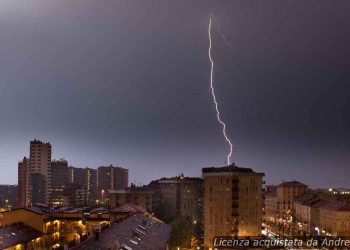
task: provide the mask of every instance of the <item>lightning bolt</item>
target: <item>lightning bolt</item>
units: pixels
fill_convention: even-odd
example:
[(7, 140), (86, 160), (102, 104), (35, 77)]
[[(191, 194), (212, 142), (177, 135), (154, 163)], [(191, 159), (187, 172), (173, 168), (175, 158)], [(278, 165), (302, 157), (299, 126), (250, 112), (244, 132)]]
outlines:
[(226, 44), (227, 45), (232, 49), (236, 49), (235, 48), (230, 41), (227, 40), (225, 35), (221, 28), (220, 24), (215, 16), (212, 15), (212, 16), (214, 20), (217, 24), (217, 29), (219, 33), (223, 40)]
[(227, 157), (227, 164), (230, 165), (230, 159), (232, 155), (233, 151), (233, 146), (231, 142), (226, 133), (226, 124), (222, 121), (216, 97), (215, 92), (213, 81), (214, 66), (214, 62), (212, 58), (211, 52), (212, 48), (211, 28), (212, 26), (212, 17), (210, 16), (208, 32), (209, 42), (208, 54), (210, 62), (211, 67), (210, 68), (210, 88), (213, 99), (216, 112), (217, 119), (220, 124), (221, 124), (222, 128), (222, 132), (225, 138), (225, 139), (229, 146), (229, 153)]

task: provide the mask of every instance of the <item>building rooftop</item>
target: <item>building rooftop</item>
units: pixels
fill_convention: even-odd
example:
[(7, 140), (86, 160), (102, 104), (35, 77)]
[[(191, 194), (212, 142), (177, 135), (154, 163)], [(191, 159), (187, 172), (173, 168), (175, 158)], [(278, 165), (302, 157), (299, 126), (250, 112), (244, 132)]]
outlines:
[(166, 249), (171, 230), (170, 225), (165, 224), (153, 219), (147, 217), (142, 214), (138, 214), (127, 218), (117, 224), (112, 225), (111, 227), (101, 232), (98, 240), (93, 238), (84, 242), (72, 249), (77, 250), (83, 249), (86, 250), (100, 250), (115, 249), (119, 245), (119, 249), (130, 250), (162, 250)]
[(320, 208), (321, 207), (327, 203), (329, 202), (324, 200), (320, 200), (312, 204), (312, 207), (316, 208)]
[(28, 242), (41, 236), (42, 236), (42, 233), (22, 223), (17, 223), (9, 226), (3, 227), (0, 228), (0, 249), (4, 249), (19, 244)]
[(115, 166), (111, 164), (110, 165), (104, 166), (99, 166), (98, 169), (101, 170), (105, 169), (106, 170), (112, 168), (122, 170), (129, 170), (120, 166)]
[(42, 142), (42, 141), (35, 139), (33, 140), (32, 141), (31, 139), (30, 144), (45, 144), (50, 145), (50, 143), (49, 142), (45, 143)]
[(350, 204), (342, 202), (330, 201), (332, 202), (328, 202), (322, 205), (321, 208), (334, 211), (345, 211), (350, 212)]
[(133, 213), (131, 214), (138, 213), (145, 213), (146, 211), (145, 209), (140, 206), (137, 205), (133, 203), (125, 203), (120, 206), (116, 208), (111, 210), (111, 212), (118, 213)]
[(306, 187), (308, 186), (298, 181), (285, 181), (287, 182), (283, 182), (277, 186), (280, 187), (284, 187), (295, 186), (299, 186)]
[(169, 177), (162, 177), (160, 180), (159, 178), (159, 182), (161, 180), (185, 180), (196, 181), (200, 181), (203, 179), (199, 177), (191, 177), (180, 175), (181, 176)]
[(202, 173), (219, 173), (223, 172), (244, 173), (251, 173), (263, 175), (265, 174), (261, 173), (257, 173), (255, 172), (250, 168), (239, 167), (233, 164), (232, 165), (221, 167), (214, 167), (202, 168)]

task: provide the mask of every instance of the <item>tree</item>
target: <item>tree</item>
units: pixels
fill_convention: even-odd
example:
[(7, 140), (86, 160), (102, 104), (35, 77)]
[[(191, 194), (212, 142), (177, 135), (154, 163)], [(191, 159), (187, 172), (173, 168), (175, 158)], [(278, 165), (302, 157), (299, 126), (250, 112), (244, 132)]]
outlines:
[(191, 246), (191, 241), (192, 237), (194, 234), (194, 229), (189, 219), (181, 217), (177, 217), (171, 224), (172, 229), (169, 244), (171, 249), (177, 249), (177, 247), (184, 248), (190, 248)]

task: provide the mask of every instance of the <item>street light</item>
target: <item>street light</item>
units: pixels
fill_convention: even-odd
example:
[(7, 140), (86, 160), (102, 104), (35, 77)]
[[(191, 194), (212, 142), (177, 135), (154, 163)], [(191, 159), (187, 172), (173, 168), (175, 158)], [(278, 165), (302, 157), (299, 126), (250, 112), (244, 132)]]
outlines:
[(105, 192), (103, 188), (101, 191), (101, 199), (103, 203), (104, 197), (104, 192)]

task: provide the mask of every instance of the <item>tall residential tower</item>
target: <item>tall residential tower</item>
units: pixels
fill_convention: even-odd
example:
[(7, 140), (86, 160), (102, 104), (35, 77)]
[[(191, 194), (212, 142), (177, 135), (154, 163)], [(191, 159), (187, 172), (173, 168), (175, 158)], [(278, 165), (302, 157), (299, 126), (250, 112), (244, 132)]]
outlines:
[(204, 181), (204, 236), (205, 238), (204, 245), (207, 249), (213, 246), (213, 241), (215, 236), (259, 236), (261, 232), (263, 205), (263, 173), (256, 173), (251, 169), (238, 167), (233, 165), (217, 168), (213, 167), (209, 168), (203, 168), (202, 170)]

